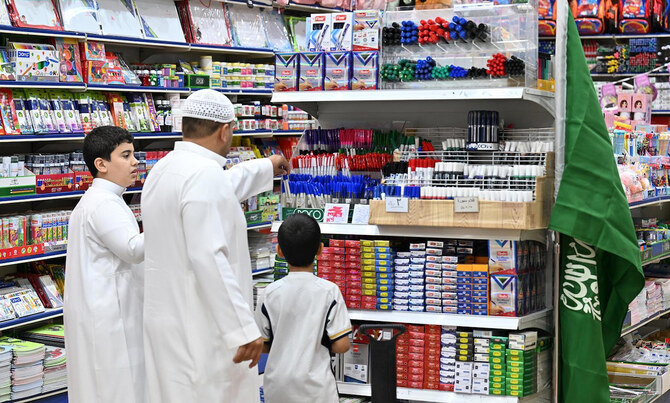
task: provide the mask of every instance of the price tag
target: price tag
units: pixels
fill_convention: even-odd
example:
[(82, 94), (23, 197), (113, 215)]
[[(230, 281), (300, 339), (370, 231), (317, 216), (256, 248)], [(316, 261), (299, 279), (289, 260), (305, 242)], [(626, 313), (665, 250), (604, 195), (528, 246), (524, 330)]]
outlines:
[(400, 197), (385, 197), (386, 207), (386, 213), (407, 213), (409, 209), (408, 198)]
[(351, 224), (358, 224), (367, 225), (369, 222), (370, 205), (355, 204)]
[(325, 209), (323, 223), (337, 223), (344, 224), (348, 223), (348, 219), (350, 206), (349, 204), (339, 204), (327, 203)]
[(478, 197), (455, 197), (454, 200), (455, 203), (454, 208), (454, 213), (475, 213), (479, 212)]

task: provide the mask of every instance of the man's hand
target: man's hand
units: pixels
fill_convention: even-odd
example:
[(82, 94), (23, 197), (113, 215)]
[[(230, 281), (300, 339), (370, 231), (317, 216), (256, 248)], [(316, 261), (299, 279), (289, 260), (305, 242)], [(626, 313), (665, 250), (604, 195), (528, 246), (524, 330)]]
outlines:
[(273, 155), (269, 157), (269, 158), (273, 165), (274, 171), (274, 176), (279, 176), (288, 174), (290, 171), (290, 166), (287, 160), (283, 156), (279, 155)]
[(261, 356), (262, 351), (264, 344), (262, 337), (255, 340), (245, 345), (239, 347), (233, 359), (234, 363), (238, 364), (242, 362), (251, 360), (249, 368), (256, 366)]

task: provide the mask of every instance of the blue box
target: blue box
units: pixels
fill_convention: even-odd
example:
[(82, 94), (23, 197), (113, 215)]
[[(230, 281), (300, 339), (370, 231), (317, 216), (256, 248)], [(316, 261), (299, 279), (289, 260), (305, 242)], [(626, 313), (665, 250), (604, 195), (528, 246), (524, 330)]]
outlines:
[(410, 271), (410, 270), (409, 266), (405, 265), (401, 265), (401, 266), (396, 265), (394, 269), (395, 272), (400, 273), (409, 273)]
[(380, 286), (391, 286), (391, 288), (394, 284), (394, 281), (391, 279), (379, 279), (379, 277), (376, 281), (377, 285)]
[(488, 291), (488, 284), (474, 284), (473, 286), (473, 290), (478, 291)]
[(392, 266), (388, 267), (382, 266), (375, 266), (375, 271), (378, 273), (391, 273), (393, 272), (393, 268)]
[(324, 89), (327, 91), (335, 91), (350, 90), (351, 86), (352, 70), (351, 66), (353, 61), (351, 52), (329, 52), (324, 54)]
[(488, 293), (487, 291), (475, 290), (476, 291), (472, 291), (472, 296), (475, 297), (488, 297)]
[(460, 303), (457, 305), (457, 309), (459, 310), (464, 309), (471, 310), (473, 308), (471, 303)]
[(470, 297), (472, 296), (472, 292), (470, 291), (458, 291), (455, 293), (457, 298), (462, 297)]
[(473, 286), (470, 284), (457, 284), (457, 290), (460, 291), (473, 291)]
[(391, 304), (393, 299), (396, 299), (394, 298), (377, 298), (377, 304)]
[(376, 273), (376, 277), (378, 280), (381, 279), (394, 279), (394, 274), (392, 273), (378, 273), (380, 272)]
[(409, 311), (409, 307), (408, 305), (394, 304), (393, 305), (393, 310), (398, 311)]
[(408, 294), (410, 299), (424, 299), (424, 292), (418, 291), (410, 291)]
[(477, 278), (483, 278), (488, 279), (488, 272), (486, 271), (472, 271), (472, 277)]
[(397, 280), (409, 280), (410, 277), (408, 271), (407, 273), (399, 272), (396, 267), (394, 278)]
[(377, 290), (377, 297), (380, 298), (392, 298), (393, 296), (393, 291), (381, 291)]
[(394, 289), (393, 284), (389, 285), (377, 285), (377, 291), (391, 291), (391, 293)]
[(377, 310), (393, 310), (393, 306), (390, 304), (377, 304)]
[(410, 288), (409, 289), (409, 285), (399, 285), (398, 282), (396, 282), (395, 287), (395, 291), (398, 292), (409, 292)]
[(460, 277), (458, 277), (457, 280), (457, 284), (465, 284), (472, 285), (472, 278)]
[(409, 287), (409, 291), (412, 292), (425, 292), (425, 287), (422, 283), (422, 285), (411, 284)]
[(472, 283), (475, 284), (488, 284), (488, 277), (477, 277), (472, 279)]
[(471, 304), (473, 301), (472, 297), (468, 296), (467, 297), (461, 296), (462, 297), (457, 297), (457, 301), (459, 306), (461, 305), (459, 304)]
[(472, 276), (470, 271), (457, 271), (457, 276), (460, 277), (464, 277), (471, 278)]
[(488, 315), (488, 310), (476, 309), (474, 309), (472, 313), (473, 315), (477, 315), (484, 316)]
[(410, 279), (413, 278), (424, 278), (424, 272), (422, 271), (410, 271), (408, 275)]
[(488, 304), (488, 297), (473, 297), (472, 300), (473, 303), (478, 304)]
[(423, 286), (425, 283), (424, 278), (422, 277), (420, 278), (411, 278), (409, 279), (410, 285), (419, 285)]
[(425, 304), (425, 299), (409, 299), (409, 305), (412, 306), (424, 306)]
[(409, 303), (409, 299), (407, 298), (400, 298), (396, 296), (394, 296), (393, 300), (393, 304), (404, 305), (408, 305)]
[(376, 259), (375, 262), (375, 266), (378, 267), (386, 267), (393, 266), (393, 259)]
[(388, 254), (393, 252), (392, 251), (390, 247), (374, 247), (375, 253), (384, 253)]
[(410, 259), (404, 258), (396, 258), (394, 261), (396, 265), (396, 266), (401, 265), (405, 265), (409, 266), (410, 262)]
[(476, 303), (472, 304), (472, 306), (473, 309), (486, 310), (488, 309), (488, 304), (486, 303)]
[(465, 314), (470, 315), (474, 312), (470, 309), (458, 309), (457, 312), (457, 314)]
[(379, 51), (364, 51), (362, 52), (353, 52), (352, 71), (352, 90), (375, 90), (379, 88), (378, 81), (379, 59)]
[(392, 264), (395, 259), (394, 255), (391, 253), (382, 253), (376, 252), (375, 255), (376, 259), (381, 260), (389, 261)]

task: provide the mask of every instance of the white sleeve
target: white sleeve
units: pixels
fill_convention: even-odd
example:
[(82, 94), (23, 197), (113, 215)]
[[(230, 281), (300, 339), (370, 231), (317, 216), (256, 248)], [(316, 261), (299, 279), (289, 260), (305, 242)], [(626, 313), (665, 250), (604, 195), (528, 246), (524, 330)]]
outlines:
[(218, 168), (209, 168), (202, 171), (197, 181), (192, 181), (184, 191), (182, 208), (181, 212), (186, 243), (187, 254), (193, 268), (196, 280), (202, 292), (202, 296), (209, 305), (209, 309), (228, 347), (235, 348), (255, 340), (261, 336), (248, 303), (243, 296), (234, 272), (228, 260), (229, 248), (227, 237), (247, 236), (246, 229), (243, 234), (229, 233), (223, 214), (227, 211), (232, 211), (237, 202), (229, 200), (222, 200), (219, 188), (213, 184), (220, 183), (223, 171)]
[(351, 333), (352, 328), (346, 305), (339, 289), (338, 289), (333, 292), (334, 296), (333, 301), (328, 312), (327, 318), (326, 331), (332, 343), (333, 342)]
[(259, 295), (255, 312), (255, 316), (256, 322), (261, 332), (263, 340), (267, 343), (271, 343), (273, 338), (273, 333), (270, 319), (268, 310), (265, 304), (265, 297), (264, 292)]
[(225, 171), (227, 180), (229, 180), (232, 187), (239, 201), (246, 200), (252, 196), (263, 192), (272, 190), (273, 184), (274, 170), (271, 162), (267, 157), (262, 159), (252, 160), (241, 163), (234, 166), (230, 169)]
[(138, 264), (144, 261), (144, 234), (140, 233), (138, 225), (128, 207), (112, 201), (104, 201), (91, 216), (91, 223), (94, 231), (97, 235), (102, 243), (113, 253), (126, 263), (133, 264)]

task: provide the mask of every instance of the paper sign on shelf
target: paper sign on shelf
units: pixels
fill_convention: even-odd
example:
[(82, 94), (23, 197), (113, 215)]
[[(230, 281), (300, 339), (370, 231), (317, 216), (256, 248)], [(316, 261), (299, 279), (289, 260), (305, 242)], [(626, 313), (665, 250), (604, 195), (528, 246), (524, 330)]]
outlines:
[(369, 205), (357, 204), (354, 206), (354, 210), (351, 224), (357, 224), (366, 225), (369, 223), (370, 207)]
[(400, 197), (388, 197), (388, 195), (385, 199), (386, 205), (386, 213), (407, 213), (409, 209), (408, 198)]
[(454, 213), (475, 213), (479, 212), (479, 203), (478, 197), (455, 197), (454, 200), (455, 204), (454, 205)]
[(348, 219), (350, 206), (349, 204), (339, 204), (327, 203), (325, 207), (325, 212), (323, 222), (326, 223), (341, 223), (345, 224), (348, 223)]

